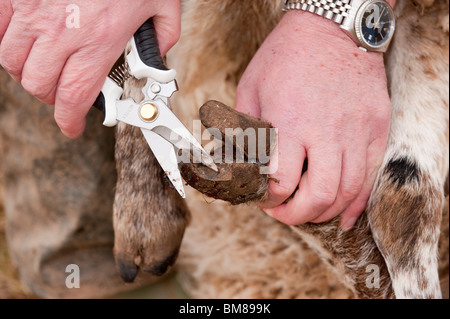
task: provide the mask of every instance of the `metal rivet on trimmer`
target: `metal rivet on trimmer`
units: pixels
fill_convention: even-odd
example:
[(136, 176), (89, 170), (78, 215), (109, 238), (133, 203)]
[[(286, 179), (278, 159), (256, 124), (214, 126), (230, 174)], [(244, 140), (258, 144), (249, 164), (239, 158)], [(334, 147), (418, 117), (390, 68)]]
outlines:
[(160, 85), (155, 83), (155, 84), (152, 85), (151, 88), (152, 93), (157, 94), (161, 92), (161, 87)]
[(140, 115), (143, 120), (150, 122), (156, 119), (158, 115), (158, 108), (154, 105), (150, 103), (147, 103), (143, 105), (140, 110)]

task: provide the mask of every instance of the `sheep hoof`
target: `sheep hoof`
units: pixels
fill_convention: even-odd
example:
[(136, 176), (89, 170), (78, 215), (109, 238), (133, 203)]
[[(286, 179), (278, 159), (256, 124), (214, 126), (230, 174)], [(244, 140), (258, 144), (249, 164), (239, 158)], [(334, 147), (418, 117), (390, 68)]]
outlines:
[[(265, 145), (264, 158), (268, 159), (275, 142), (275, 136), (271, 125), (261, 120), (236, 111), (229, 107), (217, 101), (209, 101), (200, 108), (200, 117), (203, 125), (212, 132), (211, 129), (216, 130), (214, 135), (217, 140), (217, 133), (220, 132), (223, 141), (212, 155), (220, 171), (216, 172), (201, 164), (183, 163), (179, 165), (181, 173), (187, 184), (209, 197), (226, 201), (234, 205), (250, 202), (261, 202), (267, 197), (269, 177), (262, 168), (269, 163), (263, 163), (260, 150), (256, 151), (257, 146)], [(226, 143), (232, 143), (233, 158), (237, 158), (237, 154), (241, 154), (244, 162), (225, 163), (224, 158), (228, 157)], [(255, 145), (249, 145), (250, 138), (238, 138), (229, 135), (231, 131), (235, 132), (255, 132)], [(262, 137), (266, 141), (259, 141)], [(261, 136), (261, 130), (265, 133)], [(218, 153), (217, 149), (222, 149)], [(242, 143), (238, 143), (239, 139)]]

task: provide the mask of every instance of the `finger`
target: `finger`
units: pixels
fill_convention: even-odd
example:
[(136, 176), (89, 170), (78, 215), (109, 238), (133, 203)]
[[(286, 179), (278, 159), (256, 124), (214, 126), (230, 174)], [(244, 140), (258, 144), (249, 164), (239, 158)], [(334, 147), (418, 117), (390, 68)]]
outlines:
[(165, 6), (158, 15), (153, 18), (162, 57), (165, 56), (170, 49), (176, 44), (180, 37), (181, 31), (181, 9), (179, 1), (168, 1), (169, 5)]
[(257, 91), (257, 86), (252, 79), (250, 79), (245, 73), (239, 83), (237, 90), (236, 97), (235, 110), (239, 112), (253, 116), (261, 119), (261, 111)]
[(344, 152), (342, 162), (342, 170), (337, 198), (332, 207), (327, 210), (316, 219), (311, 222), (322, 223), (330, 220), (342, 213), (359, 195), (363, 186), (366, 174), (366, 154), (367, 152), (364, 148), (364, 151), (353, 150)]
[(353, 228), (361, 214), (363, 213), (366, 207), (378, 174), (379, 169), (382, 163), (384, 156), (385, 140), (379, 140), (370, 145), (367, 152), (367, 159), (365, 179), (361, 191), (357, 197), (347, 208), (342, 214), (341, 221), (341, 228), (347, 231)]
[(0, 3), (0, 45), (1, 43), (4, 35), (10, 23), (13, 12), (11, 5), (11, 1), (3, 0), (1, 0)]
[(293, 195), (297, 188), (301, 179), (302, 171), (306, 156), (306, 153), (304, 148), (293, 143), (289, 137), (278, 135), (278, 143), (275, 150), (276, 156), (272, 156), (270, 160), (270, 171), (275, 173), (270, 174), (271, 178), (268, 185), (268, 197), (266, 201), (259, 206), (262, 208), (275, 208), (288, 200)]
[(114, 62), (106, 61), (99, 63), (94, 63), (102, 59), (92, 57), (93, 53), (88, 50), (76, 52), (70, 56), (65, 65), (58, 83), (56, 91), (55, 104), (55, 119), (63, 134), (70, 138), (76, 138), (80, 136), (84, 130), (85, 124), (85, 118), (89, 110), (95, 101), (98, 95), (101, 90), (110, 69)]
[(336, 199), (340, 182), (342, 163), (342, 154), (338, 150), (310, 149), (308, 152), (308, 170), (301, 178), (299, 189), (292, 200), (286, 204), (275, 208), (276, 209), (265, 211), (271, 216), (288, 225), (297, 225), (312, 221), (333, 205)]
[(35, 41), (35, 37), (27, 30), (22, 27), (19, 23), (15, 22), (13, 17), (3, 38), (0, 47), (0, 62), (4, 69), (18, 82), (20, 82), (23, 68), (33, 45)]
[[(271, 180), (269, 180), (268, 197), (266, 201), (260, 204), (260, 208), (273, 208), (278, 206), (291, 197), (298, 185), (301, 177), (303, 165), (305, 160), (306, 154), (304, 147), (296, 142), (298, 140), (280, 130), (278, 132), (276, 147), (274, 153), (271, 157), (269, 171), (274, 173), (270, 174)], [(240, 112), (259, 118), (261, 117), (261, 110), (256, 89), (257, 85), (254, 84), (255, 79), (252, 79), (252, 75), (245, 74), (240, 81), (237, 92), (236, 105), (235, 109)]]
[(55, 48), (55, 43), (46, 38), (46, 40), (41, 40), (39, 37), (36, 41), (25, 63), (22, 73), (22, 85), (28, 92), (43, 102), (52, 105), (55, 103), (55, 99), (56, 87), (60, 77), (63, 68), (70, 52), (64, 48)]

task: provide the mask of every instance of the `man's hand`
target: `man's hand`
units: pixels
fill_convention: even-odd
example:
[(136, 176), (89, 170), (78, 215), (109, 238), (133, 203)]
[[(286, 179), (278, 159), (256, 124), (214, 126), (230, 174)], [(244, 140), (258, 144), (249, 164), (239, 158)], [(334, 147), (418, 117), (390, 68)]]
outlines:
[[(373, 186), (378, 169), (383, 159), (388, 136), (391, 107), (382, 54), (362, 52), (343, 32), (335, 23), (306, 12), (289, 11), (266, 40), (250, 64), (239, 85), (236, 104), (238, 110), (264, 119), (279, 129), (278, 154), (278, 171), (271, 176), (280, 182), (270, 181), (269, 198), (262, 206), (268, 214), (289, 225), (296, 225), (308, 222), (320, 223), (329, 220), (342, 213), (341, 225), (345, 229), (351, 228), (365, 208)], [(308, 168), (302, 176), (302, 168), (307, 158)], [(293, 199), (285, 203), (298, 188)]]
[[(105, 0), (101, 1), (83, 0), (76, 1), (12, 0), (0, 0), (0, 63), (12, 77), (23, 85), (26, 90), (47, 104), (55, 104), (55, 119), (64, 134), (71, 138), (79, 137), (84, 129), (86, 115), (98, 95), (111, 68), (124, 50), (127, 43), (134, 33), (148, 18), (153, 17), (163, 56), (178, 40), (180, 32), (180, 0), (149, 0)], [(68, 28), (65, 23), (68, 16), (66, 9), (70, 3), (75, 3), (80, 8), (80, 28)]]

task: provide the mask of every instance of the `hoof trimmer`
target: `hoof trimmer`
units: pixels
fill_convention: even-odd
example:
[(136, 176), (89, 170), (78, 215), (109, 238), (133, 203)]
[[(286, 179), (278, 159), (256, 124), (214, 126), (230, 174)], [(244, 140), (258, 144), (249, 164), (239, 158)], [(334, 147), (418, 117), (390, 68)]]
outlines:
[[(127, 55), (125, 65), (119, 67), (107, 78), (100, 94), (94, 106), (105, 113), (104, 125), (110, 127), (116, 126), (119, 121), (140, 128), (153, 153), (172, 184), (181, 196), (185, 198), (183, 183), (178, 166), (178, 154), (180, 150), (193, 154), (206, 166), (215, 171), (219, 170), (213, 159), (174, 114), (168, 105), (169, 99), (178, 88), (175, 80), (176, 71), (167, 68), (161, 56), (153, 21), (149, 19), (139, 29), (130, 41), (132, 51)], [(123, 87), (123, 82), (131, 76), (140, 79), (148, 79), (142, 91), (145, 97), (143, 101), (139, 103), (130, 98), (122, 101)]]

